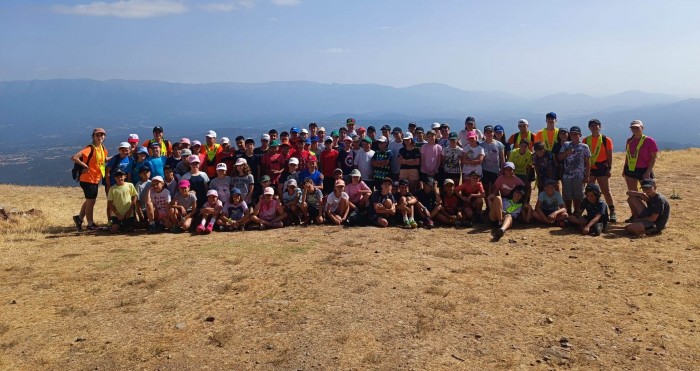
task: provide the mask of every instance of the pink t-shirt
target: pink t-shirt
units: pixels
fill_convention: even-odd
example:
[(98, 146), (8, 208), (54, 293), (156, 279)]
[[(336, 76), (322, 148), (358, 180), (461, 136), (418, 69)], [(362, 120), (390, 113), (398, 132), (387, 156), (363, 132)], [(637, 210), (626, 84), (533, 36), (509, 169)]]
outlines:
[(438, 172), (439, 161), (442, 154), (442, 147), (438, 144), (433, 145), (425, 144), (420, 148), (421, 156), (421, 164), (420, 171), (427, 174), (433, 175)]
[(263, 200), (260, 204), (260, 208), (259, 217), (264, 220), (269, 221), (274, 219), (276, 215), (276, 211), (278, 204), (278, 200), (273, 199), (268, 203)]
[[(651, 159), (653, 153), (657, 153), (658, 149), (657, 145), (654, 139), (647, 136), (642, 145), (639, 155), (637, 159), (636, 168), (647, 168)], [(636, 148), (638, 144), (640, 139), (632, 138), (629, 142), (628, 146), (630, 154), (635, 154)], [(625, 166), (627, 166), (627, 159), (625, 159)]]
[(360, 200), (362, 195), (358, 191), (365, 190), (371, 190), (362, 180), (356, 184), (350, 183), (346, 184), (345, 191), (349, 197), (349, 201), (353, 203), (358, 203)]
[(499, 190), (502, 197), (509, 197), (514, 187), (518, 185), (524, 185), (523, 181), (516, 176), (511, 177), (513, 178), (508, 179), (502, 175), (497, 178), (494, 184), (494, 189)]

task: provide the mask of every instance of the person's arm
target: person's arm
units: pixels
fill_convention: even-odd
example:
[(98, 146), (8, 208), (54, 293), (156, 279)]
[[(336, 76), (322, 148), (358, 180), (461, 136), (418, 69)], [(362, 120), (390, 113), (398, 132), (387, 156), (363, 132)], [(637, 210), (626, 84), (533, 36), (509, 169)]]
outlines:
[(629, 190), (629, 191), (626, 192), (626, 195), (632, 197), (636, 197), (640, 199), (645, 202), (645, 203), (649, 201), (649, 199), (647, 195), (642, 192)]
[(116, 208), (114, 205), (113, 201), (109, 200), (108, 201), (108, 210), (115, 216), (121, 220), (121, 217)]
[(124, 216), (123, 214), (124, 219), (130, 218), (134, 212), (135, 204), (136, 206), (136, 201), (137, 197), (136, 196), (132, 196), (131, 199), (131, 204), (129, 208), (125, 213)]
[(606, 138), (611, 144), (610, 146), (605, 146), (608, 167), (606, 173), (607, 176), (610, 176), (611, 171), (613, 163), (613, 153), (612, 144), (611, 139), (606, 137)]
[(652, 152), (651, 155), (647, 169), (643, 175), (643, 179), (650, 179), (653, 168), (655, 165), (656, 160), (657, 156), (657, 152)]
[(582, 229), (582, 234), (587, 234), (590, 232), (590, 228), (594, 225), (601, 219), (602, 215), (603, 214), (597, 213)]
[(584, 177), (583, 181), (584, 185), (587, 184), (588, 180), (590, 177), (590, 169), (591, 167), (590, 162), (590, 158), (588, 157), (587, 156), (584, 160), (585, 167), (584, 172)]

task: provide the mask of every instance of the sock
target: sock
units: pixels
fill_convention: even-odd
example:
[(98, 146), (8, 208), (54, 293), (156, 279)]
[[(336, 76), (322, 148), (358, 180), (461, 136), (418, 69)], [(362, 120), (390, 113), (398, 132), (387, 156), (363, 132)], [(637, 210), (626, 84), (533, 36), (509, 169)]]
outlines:
[(213, 217), (211, 220), (210, 218), (209, 225), (212, 226), (215, 224), (215, 220)]
[(406, 222), (408, 222), (408, 217), (404, 215), (403, 217), (403, 221)]
[(205, 226), (206, 222), (206, 218), (202, 218), (201, 223), (200, 222), (201, 226)]
[(410, 219), (409, 217), (409, 222), (415, 222), (414, 218), (412, 216)]

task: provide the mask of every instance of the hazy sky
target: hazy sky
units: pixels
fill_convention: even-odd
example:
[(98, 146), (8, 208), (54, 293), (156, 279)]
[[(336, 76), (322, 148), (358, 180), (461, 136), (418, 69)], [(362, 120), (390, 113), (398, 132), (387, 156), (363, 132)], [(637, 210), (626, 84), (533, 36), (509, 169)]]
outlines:
[(524, 96), (563, 92), (603, 95), (632, 89), (700, 97), (700, 1), (538, 1), (298, 0), (105, 0), (101, 1), (81, 0), (1, 0), (0, 5), (0, 80), (47, 79), (51, 78), (144, 79), (187, 82), (309, 80), (330, 83), (376, 83), (400, 87), (435, 81), (468, 90), (498, 90)]

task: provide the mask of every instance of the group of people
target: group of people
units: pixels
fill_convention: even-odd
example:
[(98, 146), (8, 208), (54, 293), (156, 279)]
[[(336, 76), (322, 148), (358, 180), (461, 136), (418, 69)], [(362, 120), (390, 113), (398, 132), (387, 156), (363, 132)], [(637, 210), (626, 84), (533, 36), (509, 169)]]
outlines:
[[(557, 113), (551, 112), (545, 116), (546, 127), (534, 133), (525, 119), (518, 120), (518, 131), (508, 137), (502, 125), (486, 125), (479, 129), (473, 116), (466, 118), (463, 130), (453, 131), (448, 123), (433, 123), (428, 130), (410, 122), (406, 130), (388, 125), (361, 127), (350, 117), (341, 128), (327, 133), (325, 128), (311, 122), (307, 128), (292, 127), (289, 131), (270, 130), (257, 140), (239, 136), (233, 141), (209, 129), (203, 142), (186, 138), (176, 141), (166, 140), (162, 126), (153, 127), (152, 138), (142, 141), (135, 133), (119, 144), (118, 154), (110, 158), (104, 144), (106, 133), (102, 128), (93, 129), (91, 143), (71, 158), (80, 169), (79, 180), (85, 199), (79, 214), (72, 217), (77, 228), (96, 229), (93, 212), (100, 185), (104, 186), (108, 202), (106, 213), (112, 233), (145, 227), (150, 233), (168, 229), (175, 233), (189, 231), (202, 235), (212, 232), (314, 224), (400, 226), (407, 228), (442, 226), (470, 227), (475, 223), (491, 223), (493, 238), (498, 241), (514, 223), (537, 222), (561, 227), (574, 226), (584, 234), (600, 235), (609, 222), (618, 222), (609, 182), (613, 165), (613, 141), (601, 133), (602, 123), (595, 118), (588, 122), (589, 133), (585, 137), (580, 127), (557, 127)], [(628, 189), (627, 200), (632, 215), (624, 229), (634, 234), (658, 234), (665, 228), (670, 212), (668, 201), (657, 191), (653, 172), (658, 149), (654, 140), (643, 134), (644, 124), (636, 119), (629, 124), (631, 135), (625, 146), (626, 155), (622, 173)]]

